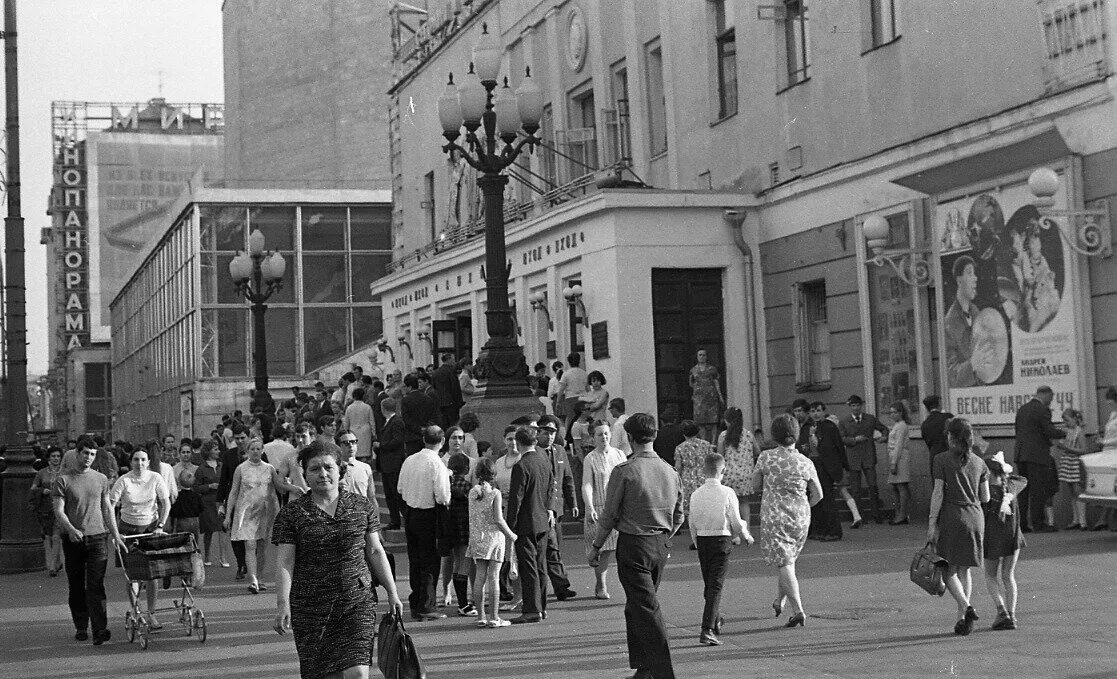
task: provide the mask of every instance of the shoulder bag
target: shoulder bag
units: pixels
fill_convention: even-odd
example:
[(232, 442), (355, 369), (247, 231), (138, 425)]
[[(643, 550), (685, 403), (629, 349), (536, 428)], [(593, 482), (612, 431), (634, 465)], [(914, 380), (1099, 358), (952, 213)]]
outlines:
[(930, 594), (942, 597), (946, 590), (945, 580), (948, 562), (938, 555), (932, 542), (928, 541), (925, 546), (918, 550), (912, 559), (909, 571), (911, 581)]

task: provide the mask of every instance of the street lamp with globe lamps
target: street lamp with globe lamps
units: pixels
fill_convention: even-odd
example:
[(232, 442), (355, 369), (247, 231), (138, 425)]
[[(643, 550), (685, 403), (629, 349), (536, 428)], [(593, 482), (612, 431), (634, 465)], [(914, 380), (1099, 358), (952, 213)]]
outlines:
[(254, 339), (253, 358), (255, 378), (255, 387), (252, 410), (274, 410), (268, 384), (266, 335), (265, 324), (266, 301), (276, 292), (282, 288), (282, 278), (285, 272), (286, 262), (279, 252), (265, 252), (265, 236), (257, 229), (250, 234), (248, 252), (239, 251), (229, 264), (230, 275), (237, 289), (252, 306)]
[[(507, 266), (503, 210), (504, 190), (509, 178), (502, 172), (513, 164), (525, 146), (531, 150), (541, 140), (535, 136), (543, 111), (543, 93), (527, 69), (519, 87), (513, 93), (506, 77), (498, 90), (498, 74), (503, 50), (495, 35), (489, 33), (487, 24), (482, 24), (482, 36), (472, 52), (473, 60), (461, 86), (456, 86), (451, 72), (447, 87), (438, 100), (438, 115), (447, 143), (442, 148), (453, 159), (459, 156), (480, 173), (477, 181), (484, 198), (485, 238), (486, 327), (489, 337), (480, 354), (479, 361), (487, 378), (485, 397), (530, 396), (524, 353), (515, 337), (515, 325), (508, 299), (509, 270)], [(465, 127), (465, 147), (457, 144)]]

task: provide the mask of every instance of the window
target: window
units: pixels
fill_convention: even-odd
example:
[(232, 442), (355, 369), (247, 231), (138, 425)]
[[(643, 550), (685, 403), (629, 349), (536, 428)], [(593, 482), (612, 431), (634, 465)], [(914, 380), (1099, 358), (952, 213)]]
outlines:
[(827, 315), (827, 305), (825, 281), (815, 281), (796, 284), (794, 299), (795, 305), (795, 324), (796, 382), (798, 387), (805, 389), (829, 386), (831, 377), (830, 354), (830, 336)]
[(807, 8), (804, 0), (784, 0), (783, 12), (784, 44), (787, 85), (788, 87), (807, 80), (809, 76), (808, 72), (810, 52), (807, 24)]
[(570, 181), (587, 174), (599, 167), (596, 138), (596, 117), (594, 93), (592, 83), (588, 83), (569, 96), (569, 128), (564, 132), (562, 153), (566, 154), (569, 167), (564, 180)]
[(871, 43), (868, 48), (878, 47), (888, 44), (898, 36), (896, 28), (896, 0), (869, 0), (869, 28)]
[(609, 163), (631, 160), (631, 141), (630, 137), (628, 72), (625, 60), (622, 59), (611, 66), (611, 89), (613, 104), (613, 110), (606, 112), (605, 127), (609, 138), (608, 145)]
[(426, 214), (426, 219), (431, 242), (435, 241), (438, 237), (435, 208), (435, 186), (434, 171), (429, 171), (424, 177), (424, 194), (421, 206)]
[(666, 105), (664, 83), (664, 72), (662, 51), (658, 39), (646, 46), (646, 67), (650, 154), (655, 156), (666, 152), (668, 141), (666, 121)]
[(726, 26), (725, 0), (719, 0), (713, 3), (715, 47), (717, 70), (718, 102), (718, 120), (730, 116), (737, 112), (737, 69), (735, 35), (735, 28)]

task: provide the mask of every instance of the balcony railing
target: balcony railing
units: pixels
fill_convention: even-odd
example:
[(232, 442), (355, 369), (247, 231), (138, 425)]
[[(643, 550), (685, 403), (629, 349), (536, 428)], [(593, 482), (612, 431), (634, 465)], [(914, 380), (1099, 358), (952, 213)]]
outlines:
[(1040, 0), (1038, 6), (1045, 45), (1045, 58), (1044, 69), (1045, 87), (1049, 93), (1107, 77), (1110, 72), (1106, 19), (1107, 9), (1105, 0)]

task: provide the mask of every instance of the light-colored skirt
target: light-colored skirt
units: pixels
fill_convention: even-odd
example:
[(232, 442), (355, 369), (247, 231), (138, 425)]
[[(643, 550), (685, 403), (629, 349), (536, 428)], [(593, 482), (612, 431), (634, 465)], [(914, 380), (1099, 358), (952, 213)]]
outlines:
[[(587, 511), (584, 521), (584, 536), (587, 559), (597, 536), (597, 523), (590, 518)], [(611, 530), (600, 551), (615, 551), (617, 542), (618, 534), (616, 530)], [(599, 514), (603, 511), (604, 505), (595, 508)]]

